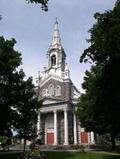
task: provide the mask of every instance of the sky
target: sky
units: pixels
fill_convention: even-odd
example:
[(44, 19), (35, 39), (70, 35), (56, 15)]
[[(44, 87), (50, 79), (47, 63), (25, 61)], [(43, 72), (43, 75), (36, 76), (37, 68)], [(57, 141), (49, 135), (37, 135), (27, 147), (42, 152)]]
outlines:
[(0, 15), (2, 15), (2, 19), (0, 22), (0, 36), (4, 36), (7, 39), (15, 38), (17, 42), (15, 46), (15, 50), (22, 53), (22, 63), (21, 67), (24, 71), (27, 77), (32, 76), (35, 84), (36, 79), (38, 75), (38, 71), (43, 72), (43, 67), (47, 65), (47, 61), (46, 56), (49, 46), (51, 43), (55, 18), (58, 17), (58, 21), (62, 45), (65, 51), (67, 56), (66, 61), (70, 70), (71, 79), (77, 88), (82, 92), (81, 84), (83, 81), (84, 74), (86, 70), (90, 68), (90, 64), (79, 63), (80, 56), (83, 52), (89, 45), (86, 41), (90, 36), (88, 30), (92, 27), (95, 22), (94, 13), (98, 12), (102, 13), (113, 8), (116, 0), (49, 0), (49, 8), (48, 12), (41, 11), (40, 5), (36, 4), (29, 4), (24, 0), (0, 0)]

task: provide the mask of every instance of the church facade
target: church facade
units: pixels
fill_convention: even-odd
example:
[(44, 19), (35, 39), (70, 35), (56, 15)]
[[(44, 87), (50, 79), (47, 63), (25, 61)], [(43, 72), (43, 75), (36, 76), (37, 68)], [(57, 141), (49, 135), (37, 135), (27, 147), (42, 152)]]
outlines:
[(80, 144), (94, 144), (94, 134), (91, 132), (86, 132), (85, 133), (84, 128), (81, 128), (80, 123), (76, 116), (77, 105), (79, 96), (80, 96), (80, 92), (78, 90), (72, 82), (70, 78), (70, 72), (67, 65), (66, 60), (66, 56), (63, 46), (62, 48), (61, 40), (59, 32), (58, 24), (57, 19), (54, 25), (53, 35), (51, 44), (48, 50), (47, 57), (48, 63), (47, 67), (44, 67), (44, 70), (40, 76), (38, 82), (38, 88), (39, 100), (43, 100), (43, 104), (41, 108), (40, 108), (38, 112), (37, 131), (38, 136), (41, 140), (42, 144), (49, 145), (59, 145)]

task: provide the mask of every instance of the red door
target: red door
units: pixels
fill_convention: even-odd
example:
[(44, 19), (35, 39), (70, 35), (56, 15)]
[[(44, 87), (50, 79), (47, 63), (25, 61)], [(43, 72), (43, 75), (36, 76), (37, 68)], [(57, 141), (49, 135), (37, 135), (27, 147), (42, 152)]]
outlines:
[(54, 133), (47, 133), (47, 144), (50, 145), (54, 144)]
[(81, 132), (81, 144), (88, 144), (88, 133), (86, 132)]

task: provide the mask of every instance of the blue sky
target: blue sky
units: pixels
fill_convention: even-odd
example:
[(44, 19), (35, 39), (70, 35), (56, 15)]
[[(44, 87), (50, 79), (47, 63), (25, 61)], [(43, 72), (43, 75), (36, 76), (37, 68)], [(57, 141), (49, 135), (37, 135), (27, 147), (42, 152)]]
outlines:
[(112, 9), (116, 1), (117, 0), (49, 0), (49, 12), (43, 12), (39, 5), (33, 4), (29, 4), (24, 0), (0, 0), (0, 15), (1, 13), (3, 18), (0, 22), (0, 35), (2, 35), (6, 38), (9, 39), (13, 37), (16, 39), (17, 43), (15, 46), (15, 49), (22, 53), (23, 62), (22, 67), (27, 76), (33, 76), (34, 82), (37, 76), (38, 71), (42, 71), (44, 66), (47, 64), (46, 55), (47, 51), (52, 39), (53, 28), (55, 19), (55, 17), (58, 17), (59, 27), (61, 38), (62, 44), (65, 50), (67, 57), (67, 62), (70, 70), (72, 82), (81, 90), (81, 84), (83, 81), (84, 73), (86, 69), (89, 69), (89, 64), (80, 64), (79, 61), (80, 56), (83, 52), (85, 48), (87, 48), (88, 44), (86, 40), (89, 36), (88, 31), (92, 26), (95, 22), (93, 16), (95, 12), (103, 12), (106, 10)]

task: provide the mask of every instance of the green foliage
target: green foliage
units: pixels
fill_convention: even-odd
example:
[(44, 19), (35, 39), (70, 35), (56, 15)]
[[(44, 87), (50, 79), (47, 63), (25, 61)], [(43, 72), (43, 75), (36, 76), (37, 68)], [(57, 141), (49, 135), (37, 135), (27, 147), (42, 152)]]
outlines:
[(21, 61), (21, 54), (13, 49), (16, 42), (14, 39), (8, 40), (6, 40), (2, 37), (0, 37), (0, 134), (2, 135), (6, 135), (11, 136), (11, 132), (10, 130), (13, 123), (13, 117), (17, 116), (16, 115), (16, 113), (14, 109), (12, 109), (15, 105), (15, 97), (16, 95), (15, 90), (15, 86), (16, 86), (18, 82), (17, 80), (21, 75), (21, 73), (16, 70), (19, 65), (20, 65)]
[(33, 84), (32, 83), (32, 78), (28, 78), (25, 82), (25, 80), (21, 80), (21, 82), (17, 85), (16, 90), (17, 90), (16, 95), (16, 99), (17, 107), (16, 105), (17, 116), (14, 124), (17, 131), (19, 135), (19, 137), (24, 139), (24, 152), (25, 150), (26, 144), (26, 140), (32, 140), (36, 138), (37, 137), (36, 132), (37, 115), (37, 111), (40, 107), (42, 103), (38, 101), (38, 97), (37, 97), (35, 88)]
[(22, 81), (22, 83), (19, 87), (18, 89), (19, 91), (17, 97), (20, 98), (16, 100), (19, 102), (17, 106), (18, 116), (16, 122), (16, 127), (19, 134), (21, 138), (28, 139), (34, 138), (36, 133), (37, 114), (37, 111), (40, 106), (41, 106), (41, 102), (38, 102), (37, 97), (35, 92), (35, 88), (33, 84), (32, 85), (32, 80), (31, 78), (27, 78), (29, 79), (25, 81)]
[(83, 89), (85, 89), (85, 93), (82, 94), (80, 98), (78, 106), (78, 110), (77, 113), (80, 119), (82, 126), (86, 128), (87, 131), (93, 131), (98, 133), (101, 134), (105, 133), (106, 129), (106, 124), (103, 112), (103, 108), (101, 104), (101, 102), (102, 102), (100, 97), (101, 97), (102, 92), (100, 83), (102, 82), (102, 75), (101, 77), (102, 71), (102, 67), (100, 66), (92, 66), (91, 70), (90, 71), (86, 71), (86, 76), (84, 77), (84, 81), (82, 85)]
[(42, 10), (47, 11), (48, 11), (48, 1), (50, 0), (25, 0), (29, 2), (27, 3), (35, 3), (43, 5), (41, 6)]
[(21, 54), (13, 49), (16, 42), (14, 39), (8, 40), (6, 40), (2, 37), (0, 37), (0, 135), (12, 136), (11, 129), (13, 129), (17, 130), (21, 138), (28, 139), (35, 137), (36, 129), (37, 115), (37, 111), (40, 106), (41, 106), (41, 102), (38, 102), (37, 96), (36, 94), (36, 90), (33, 84), (32, 83), (32, 78), (30, 77), (26, 80), (24, 80), (25, 75), (22, 69), (18, 71), (18, 67), (21, 63)]
[(75, 148), (75, 150), (79, 150), (79, 152), (84, 152), (85, 154), (85, 149), (84, 145), (71, 145), (71, 147), (74, 151)]
[(111, 149), (111, 141), (110, 134), (106, 134), (104, 135), (97, 135), (96, 146), (98, 148), (103, 150), (103, 149), (107, 151), (110, 151)]
[(5, 150), (3, 151), (8, 150), (9, 150), (9, 147), (12, 143), (11, 138), (10, 138), (6, 136), (0, 136), (0, 149)]
[(31, 149), (28, 151), (22, 154), (17, 158), (19, 159), (25, 159), (23, 158), (28, 159), (46, 159), (45, 153), (38, 148), (40, 147), (35, 146), (37, 147), (35, 147), (32, 149)]
[(96, 63), (103, 63), (103, 64), (110, 60), (111, 60), (115, 57), (120, 56), (120, 45), (119, 47), (120, 39), (120, 1), (117, 1), (116, 5), (113, 10), (107, 11), (104, 13), (103, 14), (97, 13), (94, 16), (96, 20), (96, 22), (93, 26), (89, 31), (90, 35), (90, 39), (88, 41), (91, 45), (86, 49), (84, 51), (80, 59), (80, 62), (91, 60)]
[[(120, 18), (120, 1), (118, 0), (115, 5), (115, 7), (111, 10), (107, 11), (103, 14), (97, 13), (94, 15), (96, 22), (90, 30), (90, 38), (88, 41), (91, 45), (86, 49), (85, 49), (80, 59), (80, 62), (92, 61), (95, 65), (90, 72), (86, 72), (86, 76), (84, 79), (83, 87), (86, 91), (85, 94), (82, 94), (79, 105), (79, 112), (81, 123), (85, 126), (87, 130), (92, 130), (100, 134), (109, 133), (111, 134), (111, 139), (113, 148), (115, 148), (115, 140), (116, 136), (120, 133), (120, 126), (119, 128), (120, 118), (119, 114), (120, 110), (120, 73)], [(94, 70), (97, 69), (97, 72)]]

